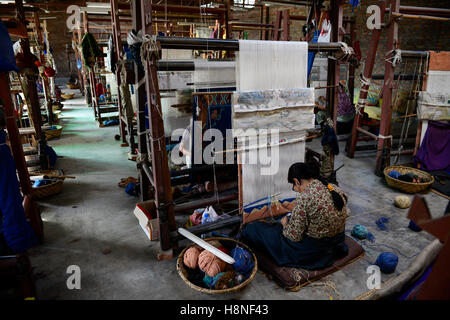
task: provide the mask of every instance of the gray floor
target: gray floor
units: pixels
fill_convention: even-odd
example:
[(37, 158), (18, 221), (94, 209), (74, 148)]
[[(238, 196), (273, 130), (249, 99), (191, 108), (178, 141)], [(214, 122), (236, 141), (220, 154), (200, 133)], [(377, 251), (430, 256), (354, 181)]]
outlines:
[[(120, 142), (114, 140), (114, 135), (118, 133), (118, 126), (99, 128), (93, 117), (92, 109), (87, 108), (77, 93), (77, 98), (64, 107), (61, 118), (64, 128), (62, 137), (49, 143), (62, 158), (58, 159), (58, 167), (64, 170), (66, 174), (76, 176), (76, 180), (66, 179), (62, 193), (41, 202), (45, 233), (45, 243), (32, 249), (30, 253), (35, 275), (39, 299), (259, 299), (352, 299), (367, 291), (367, 266), (374, 262), (378, 254), (384, 251), (391, 251), (399, 255), (399, 264), (394, 274), (382, 276), (382, 282), (398, 274), (406, 268), (413, 259), (434, 237), (423, 232), (415, 233), (408, 229), (407, 210), (394, 208), (393, 199), (400, 193), (384, 185), (379, 177), (373, 175), (374, 161), (374, 152), (358, 153), (355, 159), (350, 159), (341, 154), (337, 157), (336, 166), (345, 165), (338, 173), (338, 181), (349, 196), (350, 217), (347, 224), (347, 230), (357, 223), (365, 225), (375, 236), (375, 243), (364, 246), (366, 250), (365, 257), (297, 292), (286, 292), (259, 272), (251, 283), (241, 292), (223, 295), (210, 295), (198, 292), (187, 286), (178, 275), (176, 268), (176, 259), (165, 261), (157, 261), (158, 244), (147, 239), (132, 212), (137, 199), (126, 194), (117, 184), (122, 177), (136, 176), (135, 163), (127, 160), (128, 148), (120, 148)], [(441, 216), (448, 201), (430, 191), (425, 197), (434, 217)], [(78, 265), (81, 270), (81, 290), (69, 290), (65, 284), (69, 276), (66, 272), (69, 265)], [(382, 216), (389, 218), (388, 231), (380, 231), (374, 222)], [(311, 146), (318, 150), (321, 146), (316, 142)], [(408, 162), (411, 158), (404, 158), (400, 161)], [(105, 250), (110, 250), (110, 254), (104, 254)]]

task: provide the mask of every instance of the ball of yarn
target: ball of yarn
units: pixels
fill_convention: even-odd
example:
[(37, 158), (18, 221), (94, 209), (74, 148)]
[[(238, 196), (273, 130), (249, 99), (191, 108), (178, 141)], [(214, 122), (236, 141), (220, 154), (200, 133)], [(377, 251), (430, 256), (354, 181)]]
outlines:
[(400, 195), (395, 197), (394, 203), (396, 207), (404, 209), (409, 207), (411, 203), (410, 198), (404, 195)]
[(184, 264), (188, 267), (192, 269), (196, 269), (198, 266), (198, 259), (201, 252), (201, 250), (195, 247), (188, 248), (185, 252), (183, 259)]
[(235, 281), (236, 273), (233, 271), (229, 271), (227, 272), (223, 272), (219, 274), (221, 276), (217, 277), (216, 275), (217, 279), (215, 284), (215, 288), (219, 290), (224, 289), (230, 288), (235, 286), (236, 285)]
[(222, 260), (217, 257), (212, 253), (207, 250), (203, 250), (200, 254), (198, 258), (198, 265), (200, 269), (210, 276), (213, 277), (224, 270), (225, 268), (226, 263)]
[(234, 270), (239, 273), (245, 274), (253, 270), (254, 266), (254, 262), (252, 258), (252, 255), (246, 250), (240, 247), (236, 247), (231, 251), (231, 255), (235, 261), (233, 265)]
[(368, 235), (368, 232), (365, 226), (358, 224), (357, 224), (353, 227), (352, 231), (352, 235), (359, 239), (366, 239)]
[(410, 228), (412, 231), (419, 232), (423, 230), (416, 224), (411, 220), (410, 221), (408, 226), (409, 230)]
[(214, 276), (210, 276), (206, 274), (203, 279), (203, 283), (209, 288), (215, 288), (216, 286), (217, 281), (225, 274), (225, 272), (221, 272)]
[(398, 263), (398, 256), (391, 252), (382, 252), (378, 257), (375, 263), (375, 264), (379, 266), (381, 271), (384, 273), (390, 273), (394, 272), (396, 267)]
[(136, 184), (132, 182), (131, 182), (127, 184), (125, 190), (126, 193), (132, 196), (136, 196), (135, 187), (136, 189)]
[(396, 171), (397, 170), (394, 170), (390, 171), (388, 175), (393, 178), (398, 179), (399, 176), (401, 175), (400, 172)]

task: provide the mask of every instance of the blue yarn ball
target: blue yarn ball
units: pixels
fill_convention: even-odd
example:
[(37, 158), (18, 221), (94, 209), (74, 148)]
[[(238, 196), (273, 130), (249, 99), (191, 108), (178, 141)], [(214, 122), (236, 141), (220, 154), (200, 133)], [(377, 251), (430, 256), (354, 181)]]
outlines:
[(411, 220), (410, 221), (410, 222), (408, 226), (408, 228), (416, 232), (419, 232), (423, 230)]
[(210, 275), (205, 275), (205, 277), (203, 279), (203, 283), (209, 288), (214, 288), (217, 282), (225, 273), (226, 272), (223, 272), (219, 273), (213, 277), (209, 276)]
[(366, 239), (368, 235), (368, 232), (365, 226), (358, 224), (357, 224), (353, 227), (352, 234), (352, 235), (359, 239)]
[(394, 272), (396, 267), (398, 263), (398, 256), (391, 252), (382, 252), (378, 257), (375, 263), (375, 264), (379, 266), (381, 271), (384, 273), (390, 273)]
[(135, 190), (136, 184), (132, 182), (131, 182), (127, 184), (125, 190), (127, 194), (134, 196), (136, 195)]
[(235, 261), (233, 265), (234, 270), (239, 273), (245, 274), (253, 270), (254, 266), (254, 262), (252, 258), (252, 255), (246, 250), (240, 247), (237, 247), (233, 249), (232, 248), (231, 255)]
[(393, 178), (398, 179), (398, 178), (401, 174), (401, 173), (395, 170), (391, 170), (393, 171), (390, 171), (388, 175)]

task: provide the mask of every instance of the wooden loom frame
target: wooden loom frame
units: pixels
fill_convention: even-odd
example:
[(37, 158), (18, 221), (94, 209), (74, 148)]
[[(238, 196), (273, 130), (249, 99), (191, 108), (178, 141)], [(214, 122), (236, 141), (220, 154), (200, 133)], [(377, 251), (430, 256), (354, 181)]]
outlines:
[[(172, 249), (177, 247), (177, 239), (174, 215), (175, 211), (175, 205), (172, 200), (170, 177), (165, 149), (165, 140), (160, 138), (164, 136), (164, 127), (163, 122), (158, 115), (160, 111), (160, 97), (157, 74), (157, 59), (154, 55), (150, 61), (143, 61), (146, 69), (145, 76), (145, 90), (149, 101), (148, 110), (148, 115), (150, 123), (149, 135), (139, 134), (145, 132), (145, 95), (143, 84), (138, 86), (136, 90), (138, 114), (138, 145), (140, 154), (148, 154), (152, 161), (144, 161), (138, 165), (142, 200), (148, 200), (148, 191), (151, 185), (155, 190), (155, 199), (160, 230), (160, 246), (162, 251), (158, 258), (172, 257)], [(239, 42), (234, 40), (220, 40), (156, 37), (162, 48), (181, 49), (196, 49), (207, 48), (211, 50), (229, 50), (234, 51), (239, 50)], [(151, 15), (147, 13), (152, 11), (151, 0), (132, 0), (133, 27), (137, 30), (143, 30), (143, 35), (152, 34), (153, 29)], [(197, 234), (221, 228), (227, 225), (239, 223), (241, 216), (227, 218), (216, 223), (214, 223), (194, 227), (189, 230)], [(340, 51), (342, 46), (338, 43), (333, 42), (325, 45), (309, 44), (309, 50), (319, 51)], [(136, 83), (139, 84), (144, 74), (140, 69), (137, 73)], [(335, 73), (334, 79), (339, 80), (339, 73)], [(197, 207), (208, 205), (204, 202)], [(210, 204), (215, 203), (215, 198)], [(334, 10), (341, 13), (342, 10)], [(338, 21), (342, 21), (342, 14), (341, 17)]]
[[(365, 66), (363, 76), (367, 79), (371, 78), (378, 46), (379, 38), (384, 27), (388, 27), (388, 36), (386, 50), (387, 52), (386, 56), (384, 82), (382, 90), (383, 100), (381, 110), (380, 131), (378, 136), (368, 132), (360, 127), (361, 115), (357, 114), (355, 116), (350, 143), (348, 147), (347, 157), (353, 158), (355, 153), (358, 140), (364, 140), (359, 137), (360, 133), (369, 138), (377, 141), (376, 161), (375, 174), (379, 176), (383, 176), (383, 171), (385, 167), (389, 166), (390, 162), (392, 142), (393, 138), (391, 134), (392, 108), (392, 99), (394, 75), (394, 67), (389, 60), (393, 58), (394, 54), (393, 50), (399, 49), (398, 28), (398, 22), (401, 17), (433, 20), (437, 17), (448, 21), (450, 16), (450, 10), (435, 8), (400, 6), (400, 0), (380, 0), (379, 5), (381, 9), (381, 20), (383, 23), (385, 12), (389, 12), (390, 15), (387, 26), (383, 26), (379, 29), (373, 29), (367, 59)], [(426, 58), (429, 53), (422, 51), (406, 51), (402, 50), (402, 58)], [(368, 94), (369, 85), (363, 85), (360, 94), (360, 100), (364, 101), (363, 107)], [(417, 150), (417, 138), (416, 140), (416, 147), (412, 150), (404, 150), (400, 154), (414, 154)], [(420, 126), (417, 134), (420, 135)]]

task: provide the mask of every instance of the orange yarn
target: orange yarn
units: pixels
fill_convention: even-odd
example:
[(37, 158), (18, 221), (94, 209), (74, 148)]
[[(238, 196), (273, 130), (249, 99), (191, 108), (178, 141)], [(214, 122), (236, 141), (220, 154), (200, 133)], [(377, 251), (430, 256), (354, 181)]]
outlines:
[(192, 247), (187, 250), (186, 251), (183, 258), (183, 261), (186, 266), (192, 269), (196, 269), (198, 266), (198, 259), (201, 252), (201, 250), (195, 247)]
[(208, 276), (212, 277), (216, 276), (220, 272), (224, 271), (226, 264), (225, 262), (217, 257), (212, 253), (206, 250), (202, 251), (204, 252), (201, 252), (198, 258), (198, 265), (201, 270), (205, 272)]

